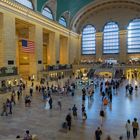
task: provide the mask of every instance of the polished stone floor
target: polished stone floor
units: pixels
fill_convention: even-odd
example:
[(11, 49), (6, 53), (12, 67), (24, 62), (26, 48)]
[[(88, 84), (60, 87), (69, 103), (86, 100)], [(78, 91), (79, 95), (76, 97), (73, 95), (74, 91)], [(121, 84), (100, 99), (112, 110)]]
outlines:
[[(81, 95), (81, 87), (76, 88), (76, 94), (74, 97), (70, 96), (66, 96), (62, 97), (62, 111), (58, 110), (57, 102), (60, 97), (53, 95), (53, 110), (44, 110), (45, 105), (40, 94), (36, 93), (33, 95), (31, 107), (25, 107), (24, 102), (24, 98), (25, 94), (29, 93), (29, 89), (25, 90), (23, 97), (16, 104), (13, 109), (13, 115), (6, 116), (0, 117), (0, 140), (14, 140), (17, 135), (24, 135), (25, 130), (29, 129), (32, 134), (36, 134), (40, 140), (95, 140), (94, 134), (95, 130), (100, 124), (99, 112), (101, 108), (101, 97), (99, 94), (99, 89), (96, 89), (94, 99), (93, 101), (88, 102), (87, 98), (85, 103), (87, 115), (87, 119), (85, 123), (82, 122), (81, 111), (82, 98)], [(107, 106), (106, 111), (106, 117), (102, 129), (103, 133), (102, 138), (103, 140), (109, 134), (112, 138), (112, 140), (118, 140), (120, 135), (123, 135), (124, 140), (126, 140), (125, 124), (127, 119), (133, 120), (134, 117), (137, 117), (140, 123), (140, 87), (137, 93), (134, 90), (134, 94), (131, 97), (125, 94), (125, 85), (129, 82), (125, 80), (119, 89), (117, 95), (113, 95), (112, 105)], [(67, 133), (62, 132), (61, 129), (62, 122), (64, 122), (66, 114), (69, 112), (69, 108), (71, 108), (75, 103), (78, 108), (78, 120), (72, 120), (72, 130)], [(0, 98), (1, 104), (9, 94), (3, 94), (5, 95), (0, 95), (1, 99)], [(140, 140), (140, 136), (138, 131), (137, 140)], [(134, 85), (135, 81), (129, 81)], [(131, 134), (131, 140), (133, 140), (132, 133)]]

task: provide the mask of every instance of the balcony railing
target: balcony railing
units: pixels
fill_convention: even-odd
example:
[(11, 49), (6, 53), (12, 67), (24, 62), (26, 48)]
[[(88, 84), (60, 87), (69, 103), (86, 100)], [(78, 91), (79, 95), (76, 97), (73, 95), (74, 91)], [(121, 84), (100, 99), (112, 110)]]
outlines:
[(67, 70), (72, 69), (72, 65), (70, 64), (67, 64), (63, 65), (50, 65), (52, 66), (48, 65), (43, 71), (52, 71), (63, 70)]
[(7, 76), (9, 76), (18, 75), (18, 71), (17, 67), (0, 67), (0, 77)]

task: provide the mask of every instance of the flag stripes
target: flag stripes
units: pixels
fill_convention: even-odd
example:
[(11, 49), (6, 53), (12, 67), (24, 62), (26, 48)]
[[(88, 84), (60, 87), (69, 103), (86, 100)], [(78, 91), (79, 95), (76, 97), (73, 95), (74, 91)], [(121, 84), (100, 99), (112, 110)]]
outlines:
[(22, 43), (22, 51), (26, 53), (34, 53), (35, 49), (35, 43), (33, 41), (25, 40), (22, 39), (21, 41)]

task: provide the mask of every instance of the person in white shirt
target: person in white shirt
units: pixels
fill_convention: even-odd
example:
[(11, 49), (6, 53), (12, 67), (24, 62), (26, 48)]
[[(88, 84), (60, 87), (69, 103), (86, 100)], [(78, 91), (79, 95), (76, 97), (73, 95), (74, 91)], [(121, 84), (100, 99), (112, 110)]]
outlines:
[(127, 136), (127, 140), (131, 139), (130, 138), (131, 125), (130, 120), (127, 120), (125, 127), (126, 128)]

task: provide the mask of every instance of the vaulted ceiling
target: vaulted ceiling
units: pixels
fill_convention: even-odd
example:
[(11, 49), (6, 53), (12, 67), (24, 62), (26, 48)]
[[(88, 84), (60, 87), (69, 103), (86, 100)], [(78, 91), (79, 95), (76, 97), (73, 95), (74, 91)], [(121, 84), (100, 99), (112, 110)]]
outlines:
[[(80, 9), (88, 4), (93, 1), (95, 0), (56, 0), (57, 2), (57, 16), (56, 14), (57, 21), (61, 15), (65, 12), (67, 11), (70, 12), (70, 16), (73, 17)], [(37, 9), (40, 13), (42, 9), (42, 8), (48, 0), (37, 0)]]

